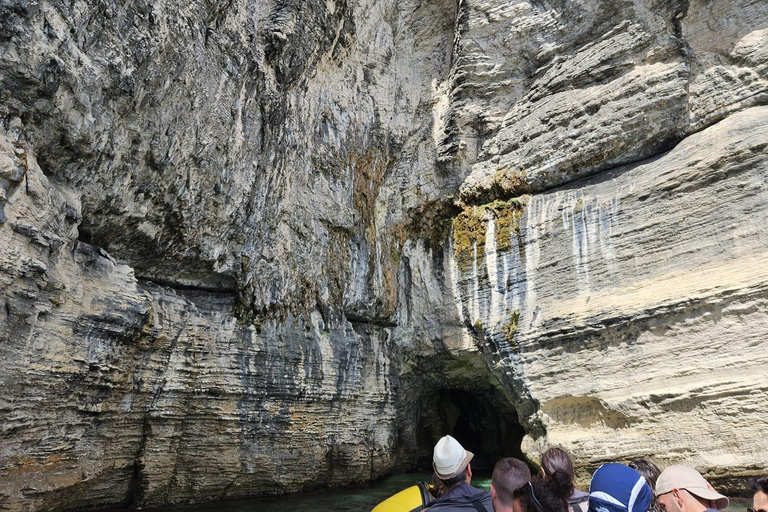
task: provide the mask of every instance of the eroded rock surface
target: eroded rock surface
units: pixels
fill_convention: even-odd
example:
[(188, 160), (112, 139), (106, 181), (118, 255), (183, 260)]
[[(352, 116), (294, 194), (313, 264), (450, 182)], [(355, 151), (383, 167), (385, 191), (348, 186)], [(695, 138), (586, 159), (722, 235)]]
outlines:
[(766, 136), (768, 92), (768, 7), (760, 0), (479, 2), (366, 0), (296, 1), (27, 2), (0, 0), (0, 399), (0, 509), (25, 511), (208, 500), (366, 481), (426, 460), (435, 438), (449, 430), (463, 433), (483, 464), (510, 453), (534, 458), (550, 443), (572, 451), (583, 474), (604, 460), (624, 460), (639, 454), (695, 465), (724, 486), (765, 468), (760, 397), (767, 391), (757, 370), (767, 362), (758, 349), (766, 326)]
[[(759, 439), (765, 432), (743, 427), (761, 413), (758, 403), (767, 388), (756, 380), (765, 360), (753, 350), (766, 335), (763, 315), (768, 277), (766, 273), (765, 228), (760, 222), (743, 222), (744, 215), (763, 217), (767, 198), (763, 178), (768, 170), (768, 107), (757, 107), (737, 114), (686, 139), (665, 155), (633, 166), (619, 168), (584, 183), (532, 196), (514, 220), (516, 229), (502, 233), (498, 227), (505, 218), (489, 209), (476, 209), (486, 233), (476, 257), (469, 265), (460, 259), (454, 272), (466, 322), (481, 327), (476, 334), (497, 349), (498, 363), (526, 383), (529, 394), (541, 405), (536, 414), (550, 442), (565, 443), (574, 454), (593, 461), (583, 468), (585, 476), (598, 463), (613, 459), (616, 453), (652, 454), (665, 464), (682, 459), (717, 474), (724, 467), (761, 467), (764, 463)], [(709, 411), (716, 419), (704, 421)]]

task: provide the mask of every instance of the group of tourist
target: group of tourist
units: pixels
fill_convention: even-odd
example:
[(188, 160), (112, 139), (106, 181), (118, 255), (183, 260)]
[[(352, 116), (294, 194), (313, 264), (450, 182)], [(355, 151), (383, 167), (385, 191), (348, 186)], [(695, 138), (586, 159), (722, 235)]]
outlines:
[[(527, 464), (516, 458), (504, 458), (497, 463), (493, 471), (490, 493), (471, 486), (472, 471), (470, 462), (473, 455), (451, 436), (445, 436), (435, 445), (433, 459), (436, 486), (440, 489), (439, 496), (428, 505), (429, 512), (720, 512), (728, 506), (729, 499), (715, 490), (695, 468), (675, 464), (662, 471), (648, 459), (635, 459), (626, 465), (616, 463), (604, 464), (593, 473), (588, 494), (575, 488), (574, 469), (569, 455), (561, 448), (550, 448), (543, 454), (540, 474), (533, 477)], [(753, 506), (747, 512), (768, 512), (768, 475), (752, 478)]]

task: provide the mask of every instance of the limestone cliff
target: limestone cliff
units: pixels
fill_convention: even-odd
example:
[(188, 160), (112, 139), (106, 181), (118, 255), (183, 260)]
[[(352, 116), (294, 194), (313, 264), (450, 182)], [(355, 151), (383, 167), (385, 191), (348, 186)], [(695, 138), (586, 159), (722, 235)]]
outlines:
[(761, 406), (768, 387), (759, 371), (768, 360), (759, 347), (768, 330), (768, 267), (765, 182), (768, 168), (768, 6), (761, 0), (582, 0), (531, 2), (229, 0), (82, 2), (0, 0), (0, 424), (0, 509), (21, 511), (56, 510), (124, 503), (143, 505), (276, 493), (368, 480), (424, 461), (436, 436), (450, 430), (466, 439), (482, 466), (502, 454), (535, 457), (550, 443), (571, 450), (584, 474), (601, 462), (643, 454), (697, 466), (722, 485), (765, 468)]

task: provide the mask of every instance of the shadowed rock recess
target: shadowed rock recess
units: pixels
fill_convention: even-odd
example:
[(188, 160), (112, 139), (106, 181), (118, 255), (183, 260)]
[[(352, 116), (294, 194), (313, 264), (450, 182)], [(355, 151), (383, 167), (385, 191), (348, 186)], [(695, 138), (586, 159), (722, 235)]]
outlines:
[(478, 453), (477, 465), (488, 467), (501, 455), (536, 457), (551, 444), (572, 452), (583, 479), (602, 462), (643, 455), (696, 466), (727, 492), (742, 485), (742, 478), (765, 470), (768, 303), (768, 6), (764, 0), (566, 0), (500, 2), (488, 0), (211, 0), (0, 1), (0, 511), (57, 511), (122, 504), (138, 506), (253, 496), (368, 481), (388, 473), (426, 465), (435, 439), (452, 432)]

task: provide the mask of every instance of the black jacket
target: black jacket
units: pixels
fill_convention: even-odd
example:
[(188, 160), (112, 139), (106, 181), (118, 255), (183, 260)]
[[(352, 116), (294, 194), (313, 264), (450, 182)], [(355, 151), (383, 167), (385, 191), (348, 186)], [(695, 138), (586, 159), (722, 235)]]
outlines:
[(475, 488), (465, 482), (460, 484), (452, 489), (443, 496), (434, 500), (427, 505), (425, 512), (493, 512), (491, 497), (489, 492)]

